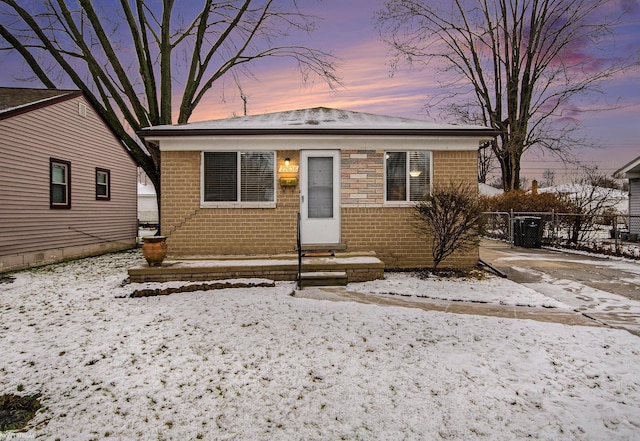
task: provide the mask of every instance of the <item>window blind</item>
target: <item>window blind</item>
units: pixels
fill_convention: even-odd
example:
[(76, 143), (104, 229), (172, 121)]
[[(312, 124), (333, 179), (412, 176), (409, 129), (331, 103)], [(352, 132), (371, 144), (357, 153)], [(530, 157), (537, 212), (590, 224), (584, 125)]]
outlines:
[(430, 152), (419, 151), (421, 152), (409, 152), (410, 162), (409, 170), (410, 192), (410, 201), (420, 201), (424, 199), (430, 191)]
[(275, 166), (275, 152), (204, 152), (204, 202), (273, 202), (275, 198), (275, 186), (274, 182)]
[(204, 201), (237, 201), (237, 152), (206, 152), (204, 155)]
[(274, 156), (273, 152), (243, 152), (241, 155), (241, 201), (252, 202), (270, 202), (274, 200)]

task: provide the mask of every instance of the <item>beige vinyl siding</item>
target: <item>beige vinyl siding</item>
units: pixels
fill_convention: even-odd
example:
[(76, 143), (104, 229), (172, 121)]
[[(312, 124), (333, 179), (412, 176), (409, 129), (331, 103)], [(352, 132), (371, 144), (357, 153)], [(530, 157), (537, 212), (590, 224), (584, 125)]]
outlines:
[[(112, 133), (81, 96), (1, 120), (0, 121), (0, 257), (41, 252), (54, 249), (88, 246), (94, 244), (108, 244), (109, 250), (121, 243), (123, 248), (132, 244), (137, 234), (136, 166)], [(49, 158), (71, 162), (71, 209), (50, 209)], [(95, 167), (111, 170), (111, 201), (95, 200)], [(87, 117), (78, 115), (78, 102), (87, 104)]]
[(640, 178), (629, 178), (629, 204), (628, 208), (630, 217), (629, 220), (629, 232), (632, 234), (640, 234)]

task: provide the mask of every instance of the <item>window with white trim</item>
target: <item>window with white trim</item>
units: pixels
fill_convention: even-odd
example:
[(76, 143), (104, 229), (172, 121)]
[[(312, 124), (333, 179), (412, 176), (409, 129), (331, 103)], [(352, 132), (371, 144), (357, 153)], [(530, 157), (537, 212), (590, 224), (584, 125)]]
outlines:
[(100, 168), (96, 168), (96, 200), (110, 200), (110, 170)]
[(71, 163), (67, 161), (51, 158), (50, 159), (50, 208), (71, 209)]
[(269, 202), (275, 202), (275, 152), (203, 152), (203, 202), (246, 202), (250, 203)]
[(403, 202), (420, 201), (431, 192), (431, 151), (389, 151), (385, 153), (385, 201), (390, 202)]

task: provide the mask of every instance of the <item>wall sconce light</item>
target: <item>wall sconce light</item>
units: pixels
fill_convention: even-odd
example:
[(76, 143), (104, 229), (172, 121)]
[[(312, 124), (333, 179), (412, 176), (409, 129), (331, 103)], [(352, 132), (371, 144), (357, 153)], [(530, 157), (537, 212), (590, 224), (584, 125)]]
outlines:
[(284, 162), (285, 164), (285, 166), (289, 166), (290, 164), (290, 158), (288, 157), (286, 157)]
[(411, 170), (409, 173), (411, 177), (419, 177), (421, 175), (422, 171), (420, 170)]

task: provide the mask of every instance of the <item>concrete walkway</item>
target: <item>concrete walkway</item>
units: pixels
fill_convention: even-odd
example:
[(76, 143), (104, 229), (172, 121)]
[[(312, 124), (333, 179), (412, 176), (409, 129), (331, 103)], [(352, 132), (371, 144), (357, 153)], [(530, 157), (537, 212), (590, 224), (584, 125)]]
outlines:
[(295, 297), (339, 301), (353, 301), (362, 303), (415, 308), (434, 311), (540, 321), (583, 326), (603, 326), (622, 329), (640, 337), (640, 263), (624, 260), (582, 255), (543, 249), (529, 249), (511, 246), (504, 242), (484, 240), (480, 249), (481, 259), (507, 274), (509, 279), (533, 289), (548, 297), (555, 299), (571, 307), (573, 311), (532, 307), (510, 306), (492, 304), (441, 300), (385, 295), (365, 294), (348, 291), (348, 287), (317, 287), (296, 291)]
[(624, 329), (640, 337), (640, 263), (627, 260), (578, 254), (542, 249), (532, 249), (513, 247), (504, 242), (484, 240), (479, 252), (482, 259), (507, 274), (509, 279), (526, 286), (568, 305), (578, 312), (614, 328)]
[(495, 304), (440, 300), (411, 297), (407, 298), (400, 296), (366, 294), (349, 291), (347, 287), (310, 287), (295, 292), (295, 297), (321, 300), (338, 301), (351, 301), (368, 304), (414, 308), (430, 311), (435, 311), (462, 314), (489, 316), (516, 319), (526, 319), (544, 322), (560, 323), (569, 325), (590, 326), (607, 326), (603, 323), (575, 311), (561, 311), (553, 309), (515, 306), (495, 305)]

